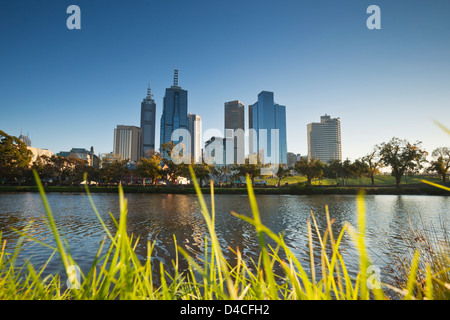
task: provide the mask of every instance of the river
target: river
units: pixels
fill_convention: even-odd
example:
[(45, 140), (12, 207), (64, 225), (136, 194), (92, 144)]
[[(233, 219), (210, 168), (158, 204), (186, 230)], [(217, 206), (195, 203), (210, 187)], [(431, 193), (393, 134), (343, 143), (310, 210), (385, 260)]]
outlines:
[[(169, 268), (174, 257), (174, 237), (193, 257), (202, 258), (204, 250), (204, 239), (207, 234), (207, 228), (198, 206), (197, 196), (193, 195), (171, 194), (125, 194), (128, 201), (128, 214), (127, 225), (129, 234), (140, 237), (137, 253), (144, 261), (147, 250), (147, 241), (156, 242), (152, 258), (154, 262), (161, 261)], [(438, 239), (443, 239), (445, 230), (441, 227), (449, 222), (450, 197), (440, 196), (417, 196), (367, 195), (365, 199), (368, 249), (373, 264), (382, 270), (383, 281), (391, 276), (389, 268), (393, 266), (393, 257), (408, 254), (403, 238), (410, 236), (408, 232), (410, 224), (425, 232), (429, 232)], [(351, 195), (319, 195), (305, 196), (283, 195), (256, 195), (262, 222), (274, 232), (284, 234), (285, 241), (308, 269), (309, 263), (307, 221), (313, 211), (321, 233), (326, 229), (325, 206), (329, 206), (330, 217), (335, 220), (333, 227), (336, 237), (347, 221), (357, 228), (356, 197)], [(103, 238), (106, 234), (96, 216), (88, 198), (85, 194), (71, 193), (49, 193), (47, 196), (57, 224), (70, 246), (73, 257), (83, 270), (88, 270)], [(29, 225), (28, 235), (53, 245), (51, 234), (45, 223), (45, 212), (40, 195), (36, 193), (0, 193), (0, 229), (2, 241), (7, 240), (6, 250), (11, 252), (20, 236), (13, 229), (23, 230)], [(247, 215), (252, 215), (247, 195), (215, 195), (216, 230), (225, 254), (232, 261), (235, 255), (229, 250), (238, 248), (246, 258), (256, 258), (259, 252), (254, 228), (247, 223), (231, 215), (231, 211)], [(119, 199), (117, 194), (93, 194), (92, 198), (100, 214), (111, 231), (115, 230), (110, 214), (119, 219)], [(30, 240), (25, 240), (20, 256), (22, 260), (29, 258), (37, 269), (46, 262), (53, 251)], [(341, 250), (353, 275), (358, 267), (358, 257), (353, 243), (349, 236), (344, 236), (341, 246)], [(47, 273), (61, 272), (61, 265), (55, 257), (46, 268)], [(204, 197), (209, 205), (212, 198), (208, 195)], [(314, 236), (314, 242), (318, 250), (318, 237)]]

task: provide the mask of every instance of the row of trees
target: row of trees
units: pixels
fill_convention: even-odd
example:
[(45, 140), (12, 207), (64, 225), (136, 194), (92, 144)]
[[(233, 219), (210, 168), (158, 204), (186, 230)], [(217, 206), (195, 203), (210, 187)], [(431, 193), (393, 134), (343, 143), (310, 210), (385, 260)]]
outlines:
[(295, 164), (294, 170), (307, 178), (308, 184), (311, 184), (312, 180), (324, 177), (334, 179), (337, 181), (341, 180), (343, 185), (347, 185), (348, 178), (353, 178), (370, 177), (372, 185), (374, 182), (374, 176), (379, 173), (383, 167), (389, 167), (391, 170), (391, 175), (395, 177), (396, 185), (399, 186), (403, 176), (418, 174), (421, 170), (425, 170), (430, 173), (435, 173), (440, 174), (444, 183), (447, 181), (446, 177), (450, 168), (450, 149), (446, 147), (442, 147), (435, 149), (432, 153), (432, 160), (428, 162), (427, 157), (428, 153), (422, 147), (420, 142), (413, 143), (394, 137), (389, 141), (375, 146), (372, 152), (363, 157), (352, 162), (348, 159), (342, 162), (337, 160), (332, 161), (326, 164), (317, 159), (312, 159), (308, 160), (303, 158)]
[[(20, 184), (33, 182), (32, 170), (36, 170), (43, 181), (54, 181), (60, 184), (77, 184), (83, 181), (84, 172), (88, 172), (88, 182), (93, 181), (108, 183), (116, 183), (128, 175), (143, 178), (153, 184), (162, 178), (170, 184), (174, 184), (178, 177), (190, 177), (188, 165), (174, 163), (170, 158), (174, 143), (165, 144), (161, 145), (161, 153), (154, 153), (147, 159), (143, 157), (132, 171), (129, 167), (127, 160), (123, 160), (111, 158), (103, 158), (101, 168), (97, 169), (89, 166), (82, 159), (58, 156), (41, 156), (31, 163), (32, 155), (24, 143), (17, 138), (0, 131), (0, 182), (5, 183), (13, 183)], [(441, 175), (442, 181), (446, 182), (446, 176), (450, 168), (450, 148), (438, 148), (432, 152), (432, 160), (428, 162), (426, 158), (428, 154), (422, 147), (420, 142), (412, 143), (394, 137), (388, 142), (375, 146), (372, 152), (361, 158), (354, 161), (346, 160), (342, 162), (337, 160), (325, 164), (319, 160), (302, 158), (293, 167), (289, 168), (280, 166), (274, 175), (278, 180), (278, 186), (284, 178), (293, 174), (298, 174), (306, 177), (307, 183), (311, 184), (313, 180), (323, 178), (336, 179), (337, 183), (347, 184), (350, 178), (370, 177), (373, 185), (375, 176), (384, 167), (390, 168), (398, 186), (403, 176), (414, 174), (422, 170), (427, 166), (426, 170)], [(201, 183), (211, 179), (218, 182), (228, 182), (249, 175), (253, 183), (261, 175), (264, 165), (258, 160), (256, 164), (251, 164), (247, 158), (244, 164), (222, 167), (217, 167), (203, 163), (193, 165), (194, 172)], [(167, 159), (162, 154), (169, 154)]]
[[(277, 179), (280, 186), (282, 179), (295, 173), (306, 177), (307, 183), (311, 184), (314, 179), (328, 178), (333, 179), (345, 186), (350, 178), (370, 177), (372, 184), (375, 184), (374, 176), (380, 173), (381, 169), (390, 167), (392, 176), (395, 176), (396, 186), (400, 185), (402, 177), (416, 174), (425, 169), (427, 172), (441, 175), (443, 183), (447, 181), (447, 174), (450, 168), (450, 149), (446, 147), (437, 148), (432, 153), (432, 161), (427, 160), (428, 152), (423, 149), (421, 142), (412, 143), (407, 140), (394, 137), (388, 142), (384, 142), (375, 146), (371, 152), (363, 157), (354, 161), (347, 160), (343, 161), (336, 160), (326, 163), (314, 158), (309, 160), (302, 158), (291, 168), (287, 168), (280, 166), (274, 175)], [(255, 164), (250, 164), (247, 158), (246, 164), (234, 165), (229, 168), (223, 167), (219, 169), (205, 164), (194, 165), (194, 170), (200, 179), (207, 179), (211, 176), (216, 179), (221, 176), (228, 176), (232, 179), (237, 179), (242, 176), (249, 175), (253, 183), (256, 177), (261, 176), (261, 168), (265, 167), (259, 161)], [(173, 168), (170, 172), (180, 170), (180, 175), (186, 174), (183, 170), (183, 165), (174, 165), (169, 161), (163, 159), (168, 167)], [(171, 149), (172, 145), (167, 145), (164, 150)]]

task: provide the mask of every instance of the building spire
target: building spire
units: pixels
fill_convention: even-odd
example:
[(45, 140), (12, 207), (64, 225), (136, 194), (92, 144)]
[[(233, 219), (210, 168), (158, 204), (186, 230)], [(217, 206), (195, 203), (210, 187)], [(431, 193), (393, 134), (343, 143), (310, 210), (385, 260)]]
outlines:
[(153, 99), (153, 96), (151, 92), (151, 86), (150, 81), (148, 86), (147, 93), (147, 98), (149, 99)]
[(178, 69), (175, 69), (174, 72), (174, 86), (176, 87), (180, 86), (178, 84)]

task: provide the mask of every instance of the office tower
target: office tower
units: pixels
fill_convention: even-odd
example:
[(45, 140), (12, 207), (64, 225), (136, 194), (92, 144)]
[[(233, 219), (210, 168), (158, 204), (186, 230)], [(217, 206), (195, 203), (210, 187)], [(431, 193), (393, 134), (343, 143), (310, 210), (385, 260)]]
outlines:
[(273, 92), (263, 91), (258, 96), (258, 101), (254, 104), (249, 106), (249, 150), (250, 156), (258, 154), (262, 163), (282, 164), (287, 165), (287, 144), (286, 121), (286, 107), (275, 103)]
[(27, 146), (27, 149), (32, 152), (32, 157), (30, 163), (29, 163), (30, 165), (38, 159), (38, 157), (47, 156), (45, 157), (51, 158), (54, 154), (53, 152), (47, 149), (38, 148), (29, 146)]
[(226, 165), (235, 164), (233, 163), (242, 164), (245, 162), (245, 135), (244, 104), (237, 100), (224, 103), (224, 118), (225, 128), (224, 132), (226, 141), (225, 144), (225, 154)]
[(288, 167), (292, 167), (295, 166), (296, 162), (300, 161), (301, 155), (299, 154), (295, 154), (291, 152), (288, 152), (287, 155), (287, 165)]
[(308, 151), (308, 160), (315, 158), (320, 160), (326, 163), (332, 160), (338, 160), (342, 161), (341, 142), (341, 138), (340, 119), (336, 118), (332, 119), (329, 115), (321, 116), (321, 123), (311, 123), (307, 125)]
[(134, 126), (130, 126), (118, 125), (116, 129), (114, 129), (114, 144), (113, 153), (119, 155), (123, 160), (127, 160), (131, 162), (137, 163), (141, 159), (142, 151), (142, 129), (138, 127)]
[(189, 134), (190, 132), (191, 140), (190, 146), (191, 158), (193, 159), (193, 163), (202, 163), (201, 145), (202, 141), (202, 126), (201, 117), (198, 115), (189, 113), (187, 116), (188, 120)]
[(249, 160), (252, 161), (252, 156), (256, 155), (257, 154), (256, 147), (256, 132), (254, 128), (253, 121), (253, 105), (249, 105), (248, 108), (248, 146)]
[(31, 139), (27, 136), (29, 135), (25, 136), (21, 133), (18, 139), (25, 143), (26, 146), (30, 147), (32, 146)]
[[(166, 143), (172, 142), (176, 144), (180, 142), (180, 138), (176, 132), (174, 137), (171, 137), (175, 130), (180, 129), (188, 130), (187, 115), (187, 110), (188, 100), (187, 91), (182, 89), (178, 84), (178, 70), (174, 70), (174, 83), (171, 87), (166, 89), (163, 104), (163, 110), (161, 118), (160, 135), (160, 146)], [(164, 151), (164, 157), (168, 156), (167, 152)]]
[(275, 116), (275, 128), (279, 130), (279, 163), (282, 164), (287, 165), (287, 140), (286, 111), (286, 107), (282, 105), (274, 104)]
[(100, 167), (100, 160), (99, 156), (95, 155), (93, 146), (91, 146), (90, 150), (86, 150), (85, 148), (73, 148), (69, 151), (62, 151), (56, 154), (58, 156), (68, 157), (73, 158), (77, 158), (86, 161), (86, 165), (98, 168)]
[(221, 137), (213, 136), (205, 142), (204, 153), (204, 155), (203, 155), (205, 163), (220, 167), (224, 165), (224, 159), (225, 155), (224, 150), (225, 139)]
[(141, 149), (142, 151), (142, 157), (150, 158), (151, 153), (155, 150), (155, 131), (156, 125), (155, 121), (156, 117), (156, 105), (151, 92), (151, 88), (149, 83), (147, 95), (143, 100), (141, 104), (141, 124), (140, 126), (142, 130), (142, 142), (143, 144)]

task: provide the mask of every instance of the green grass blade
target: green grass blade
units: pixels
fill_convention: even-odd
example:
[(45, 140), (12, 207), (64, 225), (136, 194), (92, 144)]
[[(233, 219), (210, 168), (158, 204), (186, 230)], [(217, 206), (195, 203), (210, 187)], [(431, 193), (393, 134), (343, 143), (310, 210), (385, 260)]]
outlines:
[(264, 240), (264, 234), (261, 227), (262, 223), (260, 218), (259, 211), (253, 189), (252, 182), (249, 176), (247, 174), (246, 179), (249, 199), (255, 223), (256, 231), (258, 236), (263, 262), (263, 266), (265, 274), (266, 280), (269, 286), (269, 294), (272, 299), (278, 299), (278, 296), (276, 288), (276, 284), (271, 264), (270, 258), (267, 251), (267, 247)]
[(38, 175), (36, 170), (33, 170), (33, 174), (40, 194), (45, 208), (46, 213), (47, 221), (50, 227), (52, 234), (57, 245), (58, 253), (59, 253), (66, 271), (70, 265), (76, 265), (71, 257), (67, 252), (68, 248), (65, 248), (63, 241), (60, 235), (58, 230), (51, 210), (40, 179)]
[(408, 278), (407, 286), (406, 290), (407, 290), (406, 294), (404, 298), (405, 300), (409, 300), (415, 297), (413, 296), (416, 280), (417, 271), (418, 269), (420, 252), (416, 251), (413, 259), (410, 272)]

